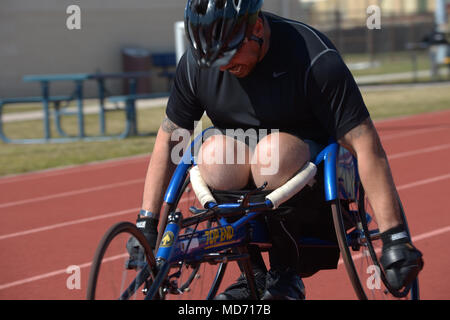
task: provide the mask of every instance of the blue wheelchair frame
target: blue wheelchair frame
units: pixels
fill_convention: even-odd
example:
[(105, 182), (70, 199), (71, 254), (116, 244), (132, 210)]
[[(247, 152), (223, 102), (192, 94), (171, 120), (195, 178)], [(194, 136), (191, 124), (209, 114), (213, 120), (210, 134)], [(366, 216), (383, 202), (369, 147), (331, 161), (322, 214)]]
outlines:
[[(157, 294), (157, 290), (165, 280), (171, 267), (181, 263), (203, 263), (210, 253), (216, 253), (233, 248), (241, 248), (249, 243), (264, 244), (270, 243), (266, 228), (259, 222), (255, 218), (262, 213), (270, 212), (273, 206), (269, 199), (263, 202), (253, 203), (244, 200), (239, 203), (227, 203), (223, 204), (209, 203), (205, 210), (191, 208), (192, 212), (197, 213), (192, 217), (184, 219), (181, 213), (174, 210), (168, 213), (168, 218), (163, 235), (155, 256), (157, 265), (154, 271), (156, 277), (145, 299), (152, 299)], [(325, 200), (330, 203), (335, 203), (338, 207), (341, 200), (356, 201), (360, 184), (356, 160), (349, 151), (340, 147), (336, 142), (332, 142), (318, 154), (314, 162), (316, 166), (323, 162), (324, 174)], [(184, 154), (182, 160), (175, 170), (165, 195), (164, 201), (169, 205), (173, 205), (179, 200), (181, 191), (188, 174), (190, 167), (196, 165), (192, 151), (196, 144), (200, 142), (208, 128), (196, 137)], [(299, 247), (339, 247), (339, 243), (312, 238), (299, 239)], [(180, 235), (180, 230), (214, 218), (218, 220), (219, 226), (198, 231), (194, 230)], [(346, 251), (350, 247), (361, 245), (357, 238), (364, 238), (363, 231), (356, 229), (346, 235), (347, 241)], [(418, 284), (417, 279), (413, 286), (412, 299), (418, 299)], [(229, 223), (225, 217), (245, 214), (235, 222)], [(241, 254), (227, 261), (236, 261), (249, 257)], [(252, 239), (249, 239), (248, 227), (252, 223)], [(370, 222), (370, 216), (366, 213), (366, 223)], [(213, 295), (210, 290), (209, 297)]]
[[(155, 256), (158, 266), (158, 276), (154, 284), (162, 283), (163, 279), (167, 274), (170, 267), (181, 261), (203, 262), (204, 257), (211, 253), (218, 252), (236, 247), (242, 246), (248, 243), (248, 223), (252, 224), (252, 236), (251, 243), (270, 243), (266, 228), (255, 219), (260, 213), (271, 211), (272, 203), (267, 199), (265, 202), (255, 203), (247, 203), (244, 208), (241, 203), (232, 203), (220, 204), (210, 203), (204, 212), (210, 212), (209, 219), (214, 216), (210, 214), (217, 213), (219, 226), (180, 235), (180, 230), (200, 222), (195, 222), (196, 216), (184, 220), (180, 212), (171, 211), (158, 249)], [(317, 166), (324, 161), (325, 200), (330, 201), (350, 195), (356, 195), (354, 180), (346, 185), (337, 183), (338, 179), (336, 163), (338, 157), (339, 145), (333, 142), (320, 152), (314, 161)], [(196, 165), (192, 152), (196, 144), (200, 142), (208, 128), (196, 137), (184, 153), (183, 157), (176, 169), (166, 192), (164, 200), (168, 205), (172, 205), (179, 199), (181, 190), (187, 176), (190, 167)], [(347, 151), (341, 154), (342, 162), (341, 171), (345, 171), (348, 176), (358, 179), (355, 168), (356, 162), (348, 151), (341, 149)], [(314, 238), (300, 239), (299, 246), (330, 247), (338, 247), (337, 243)], [(232, 223), (228, 223), (224, 216), (227, 212), (231, 214), (244, 213), (243, 217)], [(156, 292), (150, 290), (148, 298), (152, 298)]]
[[(180, 229), (179, 223), (172, 222), (167, 224), (163, 237), (169, 241), (160, 246), (155, 258), (173, 263), (182, 259), (193, 261), (200, 259), (205, 254), (219, 251), (241, 245), (247, 238), (247, 231), (245, 227), (250, 221), (253, 225), (253, 238), (250, 242), (261, 243), (269, 243), (268, 236), (263, 228), (253, 219), (263, 211), (269, 211), (273, 205), (268, 199), (264, 203), (249, 203), (246, 210), (247, 214), (233, 223), (228, 223), (225, 218), (220, 218), (220, 226), (215, 228), (197, 231), (194, 235), (190, 234), (178, 236)], [(339, 147), (337, 143), (332, 143), (320, 152), (314, 161), (317, 166), (324, 160), (325, 180), (325, 201), (332, 201), (338, 198), (336, 159)], [(178, 166), (170, 183), (164, 199), (166, 203), (171, 204), (175, 202), (185, 179), (189, 168), (196, 163), (190, 152), (198, 140), (197, 138), (186, 152), (182, 162)], [(241, 203), (230, 203), (218, 205), (212, 202), (208, 207), (219, 211), (228, 210), (232, 212), (239, 210)], [(300, 244), (311, 246), (337, 246), (337, 243), (316, 239), (303, 239)], [(355, 190), (351, 190), (345, 186), (339, 183), (341, 196), (355, 195)], [(347, 163), (340, 168), (354, 173), (354, 163)], [(352, 183), (350, 187), (356, 185)]]

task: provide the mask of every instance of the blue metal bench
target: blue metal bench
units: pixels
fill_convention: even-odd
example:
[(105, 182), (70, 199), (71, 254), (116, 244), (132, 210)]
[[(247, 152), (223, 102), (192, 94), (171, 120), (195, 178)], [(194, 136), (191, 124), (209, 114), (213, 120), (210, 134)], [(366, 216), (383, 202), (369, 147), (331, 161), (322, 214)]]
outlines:
[[(51, 99), (50, 92), (50, 83), (57, 81), (73, 81), (75, 85), (75, 89), (71, 96), (72, 100), (77, 100), (77, 112), (75, 113), (78, 117), (78, 138), (80, 139), (85, 137), (84, 128), (83, 105), (83, 82), (89, 79), (90, 74), (82, 73), (77, 74), (66, 74), (44, 75), (28, 75), (23, 77), (23, 82), (40, 82), (42, 95), (41, 97), (41, 101), (43, 105), (44, 119), (44, 126), (45, 130), (44, 135), (44, 139), (38, 139), (31, 141), (26, 140), (22, 143), (37, 143), (48, 142), (51, 140), (50, 127), (50, 122), (49, 103)], [(59, 124), (59, 116), (67, 113), (62, 110), (61, 114), (59, 108), (56, 108), (56, 115), (57, 121)], [(61, 130), (58, 130), (69, 141), (74, 139), (68, 139), (66, 134)], [(58, 142), (66, 140), (59, 139)]]
[[(105, 108), (106, 90), (105, 81), (108, 79), (129, 79), (129, 89), (130, 95), (134, 95), (136, 93), (137, 81), (138, 78), (149, 77), (153, 74), (146, 72), (140, 72), (118, 73), (103, 73), (99, 72), (90, 75), (89, 79), (97, 81), (98, 91), (98, 95), (100, 110), (99, 109), (100, 132), (101, 136), (106, 134), (106, 127), (105, 114), (106, 110)], [(125, 135), (120, 133), (119, 137), (123, 137)], [(128, 128), (128, 123), (126, 125)]]
[(41, 143), (45, 141), (50, 138), (50, 134), (49, 105), (51, 102), (54, 105), (55, 125), (60, 135), (65, 135), (65, 133), (62, 129), (60, 125), (60, 118), (61, 112), (59, 111), (61, 102), (67, 102), (73, 100), (73, 96), (49, 96), (47, 100), (47, 105), (44, 109), (44, 129), (45, 139), (27, 139), (21, 140), (8, 138), (4, 132), (3, 127), (3, 118), (2, 120), (3, 110), (4, 106), (10, 104), (37, 103), (42, 103), (43, 101), (42, 97), (38, 97), (33, 97), (11, 98), (0, 99), (0, 138), (6, 143)]
[(149, 99), (164, 98), (169, 96), (169, 92), (162, 92), (164, 93), (142, 94), (136, 94), (117, 96), (113, 96), (108, 98), (109, 101), (115, 103), (119, 103), (123, 102), (125, 106), (126, 120), (126, 127), (124, 131), (121, 135), (123, 137), (139, 135), (143, 135), (138, 132), (137, 123), (136, 100)]
[[(137, 128), (135, 101), (142, 99), (150, 99), (163, 97), (167, 97), (169, 93), (136, 94), (136, 83), (139, 78), (156, 75), (152, 72), (107, 73), (98, 72), (89, 74), (85, 73), (71, 74), (37, 75), (29, 75), (22, 78), (26, 82), (40, 82), (42, 95), (38, 97), (16, 98), (9, 98), (0, 100), (0, 138), (7, 143), (26, 143), (69, 142), (82, 140), (85, 141), (99, 141), (117, 138), (124, 138), (133, 135), (139, 135)], [(43, 108), (44, 138), (26, 139), (11, 139), (7, 137), (3, 131), (2, 120), (1, 116), (4, 105), (16, 103), (37, 103), (42, 103)], [(99, 120), (100, 136), (87, 137), (85, 133), (83, 107), (84, 106), (83, 85), (86, 80), (96, 81), (98, 88), (99, 110)], [(114, 103), (125, 102), (126, 122), (126, 128), (120, 135), (107, 135), (106, 131), (105, 112), (106, 114), (105, 103), (106, 99)], [(105, 83), (106, 79), (129, 79), (129, 90), (130, 94), (126, 95), (107, 97)], [(56, 81), (73, 81), (75, 85), (74, 92), (69, 96), (50, 96), (50, 84)], [(78, 126), (78, 133), (76, 137), (71, 137), (61, 128), (61, 117), (64, 115), (73, 115), (77, 116)], [(53, 105), (53, 114), (56, 128), (60, 138), (51, 138), (50, 121), (51, 112), (49, 108)], [(68, 102), (76, 100), (77, 108), (75, 112), (61, 106), (61, 102)], [(161, 65), (169, 65), (171, 62), (170, 58), (163, 61)]]

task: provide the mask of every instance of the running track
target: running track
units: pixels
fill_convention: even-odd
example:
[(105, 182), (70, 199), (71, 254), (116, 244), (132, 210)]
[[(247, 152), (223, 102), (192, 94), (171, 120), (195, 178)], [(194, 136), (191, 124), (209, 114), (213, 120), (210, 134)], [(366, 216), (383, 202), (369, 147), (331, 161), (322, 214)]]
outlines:
[[(143, 156), (1, 178), (0, 183), (0, 299), (84, 299), (90, 263), (97, 245), (104, 232), (115, 222), (125, 220), (134, 221), (140, 204), (148, 158)], [(448, 246), (450, 239), (450, 215), (448, 202), (450, 194), (450, 111), (445, 111), (380, 122), (376, 124), (389, 157), (395, 180), (406, 212), (415, 244), (424, 252), (425, 267), (420, 276), (421, 299), (450, 299), (450, 258)], [(305, 279), (308, 299), (355, 299), (343, 266), (339, 264), (338, 270), (322, 271), (311, 278)], [(69, 290), (65, 284), (69, 275), (66, 270), (71, 264), (81, 267), (81, 289)], [(227, 281), (236, 279), (235, 273)]]

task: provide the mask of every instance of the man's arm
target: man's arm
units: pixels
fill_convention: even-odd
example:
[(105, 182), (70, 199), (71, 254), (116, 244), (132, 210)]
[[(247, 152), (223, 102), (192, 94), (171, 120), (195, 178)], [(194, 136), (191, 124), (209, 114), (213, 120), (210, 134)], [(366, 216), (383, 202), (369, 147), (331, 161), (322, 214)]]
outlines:
[(307, 93), (311, 102), (314, 106), (313, 111), (324, 127), (331, 136), (336, 137), (339, 143), (351, 151), (358, 158), (358, 168), (362, 183), (372, 206), (381, 232), (391, 229), (401, 223), (398, 197), (386, 155), (381, 144), (379, 137), (370, 117), (359, 89), (351, 73), (337, 51), (329, 50), (321, 55), (310, 68), (309, 76), (305, 81), (307, 85)]
[[(182, 134), (176, 136), (186, 136), (188, 131), (191, 135), (194, 128), (194, 122), (202, 117), (204, 111), (195, 94), (194, 88), (195, 80), (191, 75), (195, 75), (195, 64), (189, 61), (193, 59), (192, 54), (189, 49), (182, 57), (178, 63), (174, 82), (167, 106), (166, 111), (166, 117), (163, 121), (158, 132), (155, 143), (154, 148), (147, 172), (143, 196), (142, 209), (147, 210), (152, 212), (156, 219), (159, 219), (160, 210), (163, 202), (164, 193), (174, 172), (176, 165), (171, 158), (172, 149), (181, 142), (177, 141), (172, 141), (174, 131), (179, 130), (183, 130)], [(189, 141), (184, 141), (183, 150)]]
[(375, 214), (380, 232), (383, 232), (400, 224), (401, 223), (400, 210), (397, 191), (394, 182), (386, 154), (382, 146), (380, 139), (370, 117), (344, 135), (338, 142), (354, 154), (358, 161), (358, 169), (361, 180)]
[(163, 200), (164, 193), (167, 188), (176, 166), (171, 157), (172, 148), (179, 143), (183, 143), (187, 144), (189, 141), (180, 142), (171, 140), (172, 134), (175, 130), (185, 130), (176, 125), (176, 124), (166, 117), (163, 121), (159, 129), (156, 139), (153, 152), (151, 157), (146, 176), (143, 196), (142, 209), (150, 211), (154, 214), (156, 219), (159, 219), (159, 215)]
[(336, 51), (331, 50), (322, 54), (311, 67), (307, 92), (314, 106), (314, 111), (330, 135), (336, 137), (339, 143), (351, 151), (357, 157), (359, 175), (374, 212), (383, 245), (380, 261), (386, 273), (386, 277), (393, 288), (398, 289), (409, 284), (417, 275), (423, 267), (422, 254), (411, 244), (402, 221), (398, 195), (387, 158), (378, 135), (354, 78)]

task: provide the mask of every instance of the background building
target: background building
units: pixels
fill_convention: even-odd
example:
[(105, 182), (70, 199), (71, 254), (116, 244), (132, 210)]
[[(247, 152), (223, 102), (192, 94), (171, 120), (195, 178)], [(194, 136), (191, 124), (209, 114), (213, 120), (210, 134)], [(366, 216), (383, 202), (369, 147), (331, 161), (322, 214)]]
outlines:
[[(0, 11), (0, 97), (30, 96), (40, 94), (40, 86), (35, 83), (24, 83), (21, 78), (27, 74), (41, 74), (64, 73), (117, 72), (122, 71), (121, 50), (126, 47), (135, 47), (144, 48), (152, 52), (174, 52), (174, 22), (182, 19), (186, 0), (2, 0)], [(357, 52), (374, 54), (381, 51), (403, 50), (406, 41), (417, 41), (433, 27), (433, 18), (434, 0), (269, 0), (265, 0), (265, 10), (311, 24), (329, 35), (343, 53)], [(375, 32), (368, 32), (366, 25), (367, 14), (365, 9), (372, 4), (377, 4), (382, 8), (383, 20), (383, 28)], [(66, 25), (66, 21), (69, 16), (66, 12), (67, 6), (77, 4), (81, 9), (81, 30), (69, 30)], [(52, 94), (58, 94), (71, 88), (70, 83), (59, 83), (52, 87)], [(152, 80), (152, 91), (165, 90), (165, 82), (156, 78)], [(95, 95), (96, 87), (86, 86), (86, 95)], [(111, 90), (120, 91), (122, 87), (120, 83), (114, 83)]]

